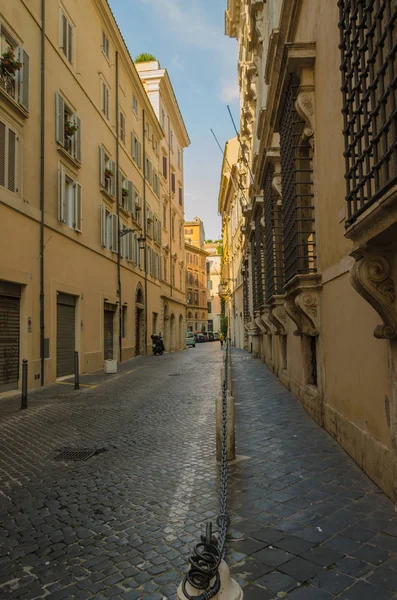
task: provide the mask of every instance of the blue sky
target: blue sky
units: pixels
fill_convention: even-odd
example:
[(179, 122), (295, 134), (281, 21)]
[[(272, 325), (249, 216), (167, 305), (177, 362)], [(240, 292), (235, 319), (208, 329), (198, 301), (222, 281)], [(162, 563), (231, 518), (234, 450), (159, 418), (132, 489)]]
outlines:
[(217, 212), (217, 206), (222, 155), (213, 138), (209, 128), (214, 130), (222, 146), (227, 140), (235, 135), (226, 107), (229, 103), (238, 123), (237, 41), (224, 36), (224, 13), (228, 0), (108, 0), (131, 53), (133, 57), (142, 52), (153, 53), (160, 62), (161, 67), (168, 70), (189, 135), (192, 144), (185, 151), (185, 215), (186, 221), (198, 215), (204, 222), (206, 237), (214, 239), (220, 236), (221, 222)]

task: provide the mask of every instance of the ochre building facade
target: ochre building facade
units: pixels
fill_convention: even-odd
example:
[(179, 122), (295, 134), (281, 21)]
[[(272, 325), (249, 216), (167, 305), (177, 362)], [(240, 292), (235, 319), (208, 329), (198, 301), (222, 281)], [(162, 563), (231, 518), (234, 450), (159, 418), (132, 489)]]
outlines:
[(265, 3), (248, 0), (228, 0), (226, 15), (226, 34), (239, 40), (240, 124), (240, 157), (246, 172), (247, 203), (244, 207), (242, 274), (246, 307), (244, 324), (248, 348), (254, 356), (260, 356), (297, 397), (315, 420), (329, 431), (364, 470), (394, 500), (396, 493), (397, 404), (396, 361), (397, 357), (396, 250), (397, 203), (396, 94), (394, 79), (396, 20), (397, 8), (392, 0), (367, 3), (365, 10), (362, 2), (319, 2), (315, 0), (269, 0)]
[(150, 351), (150, 334), (159, 329), (162, 312), (162, 254), (161, 150), (165, 134), (106, 1), (98, 0), (78, 4), (71, 2), (16, 1), (2, 4), (0, 15), (2, 56), (12, 47), (18, 63), (4, 67), (3, 57), (0, 81), (0, 315), (0, 393), (21, 386), (21, 360), (27, 358), (29, 366), (29, 389), (73, 373), (73, 354), (78, 351), (80, 372), (87, 372), (102, 368), (106, 359), (124, 360)]

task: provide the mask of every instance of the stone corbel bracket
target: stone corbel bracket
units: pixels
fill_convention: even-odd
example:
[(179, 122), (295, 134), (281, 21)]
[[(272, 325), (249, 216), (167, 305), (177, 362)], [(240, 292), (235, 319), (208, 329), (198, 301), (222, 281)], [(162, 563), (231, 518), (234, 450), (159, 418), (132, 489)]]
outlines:
[(263, 313), (262, 311), (260, 318), (263, 325), (265, 329), (265, 333), (268, 335), (273, 335), (276, 333), (276, 329), (271, 321), (270, 322), (269, 315), (269, 311), (267, 308)]
[(306, 290), (298, 293), (298, 294), (287, 297), (285, 304), (285, 311), (295, 323), (297, 325), (297, 329), (293, 334), (297, 336), (304, 335), (315, 337), (319, 335), (320, 327), (319, 317), (320, 311), (320, 295), (318, 291), (313, 290), (307, 291)]
[(287, 315), (284, 306), (284, 297), (280, 297), (275, 300), (274, 305), (270, 307), (269, 315), (269, 319), (276, 329), (276, 335), (280, 335), (284, 336), (287, 335)]
[(257, 326), (261, 333), (266, 334), (267, 334), (267, 332), (266, 328), (262, 322), (261, 317), (256, 317), (255, 320), (255, 322)]
[(382, 319), (383, 324), (376, 327), (374, 331), (374, 337), (381, 339), (393, 339), (397, 338), (397, 319), (395, 286), (392, 276), (392, 269), (390, 261), (384, 255), (369, 255), (367, 256), (359, 257), (353, 266), (350, 275), (351, 284), (362, 297), (375, 309)]
[(314, 95), (314, 85), (301, 85), (299, 89), (295, 105), (296, 110), (305, 122), (305, 126), (303, 132), (303, 138), (308, 140), (311, 146), (314, 148), (315, 119), (315, 111), (314, 104), (315, 100)]

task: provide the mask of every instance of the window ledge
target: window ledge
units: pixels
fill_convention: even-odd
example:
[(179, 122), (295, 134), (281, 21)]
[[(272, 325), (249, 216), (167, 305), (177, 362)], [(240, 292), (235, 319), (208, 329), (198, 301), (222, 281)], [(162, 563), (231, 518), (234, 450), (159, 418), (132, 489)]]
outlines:
[(394, 185), (380, 198), (362, 214), (361, 214), (353, 224), (349, 226), (345, 233), (345, 237), (353, 241), (356, 247), (361, 246), (381, 235), (393, 225), (397, 222), (397, 185)]
[(102, 185), (101, 187), (101, 191), (113, 204), (115, 201), (115, 197), (110, 194)]
[(29, 111), (28, 111), (23, 107), (11, 96), (0, 86), (0, 97), (5, 99), (12, 108), (14, 109), (25, 119), (29, 118)]
[(129, 217), (131, 213), (126, 209), (123, 206), (119, 205), (119, 209), (123, 214), (127, 219)]
[(57, 148), (58, 152), (68, 159), (71, 164), (75, 167), (79, 169), (81, 168), (81, 163), (72, 157), (70, 154), (63, 146), (58, 143)]

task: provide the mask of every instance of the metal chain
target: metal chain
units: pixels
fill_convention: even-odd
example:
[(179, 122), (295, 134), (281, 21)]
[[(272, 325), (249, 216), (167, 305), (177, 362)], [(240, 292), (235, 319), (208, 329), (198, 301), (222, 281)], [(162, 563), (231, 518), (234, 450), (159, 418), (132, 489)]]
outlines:
[[(189, 558), (190, 566), (189, 572), (185, 575), (182, 585), (183, 592), (188, 600), (210, 600), (219, 592), (220, 584), (219, 566), (225, 554), (227, 530), (230, 524), (230, 519), (227, 513), (228, 474), (227, 455), (227, 405), (229, 362), (230, 353), (229, 340), (225, 340), (224, 377), (222, 383), (222, 430), (221, 463), (220, 504), (220, 513), (217, 519), (218, 530), (218, 538), (212, 535), (212, 522), (207, 523), (205, 535), (201, 536), (202, 541), (195, 546), (193, 555)], [(203, 590), (202, 594), (192, 597), (187, 591), (186, 586), (187, 582), (196, 590)]]

